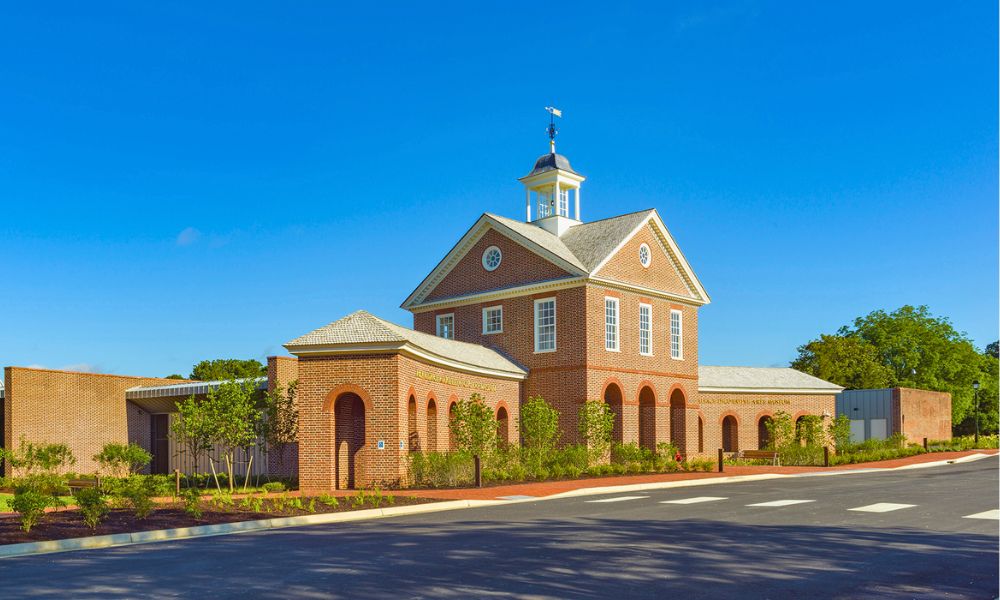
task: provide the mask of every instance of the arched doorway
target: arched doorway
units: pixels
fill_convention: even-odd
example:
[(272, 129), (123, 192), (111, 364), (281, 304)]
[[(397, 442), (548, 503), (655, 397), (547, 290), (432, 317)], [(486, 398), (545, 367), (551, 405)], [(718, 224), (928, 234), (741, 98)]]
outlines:
[(609, 383), (605, 389), (604, 396), (604, 401), (610, 408), (614, 416), (613, 426), (611, 439), (613, 443), (623, 443), (623, 396), (621, 388), (615, 383)]
[(509, 424), (508, 413), (505, 407), (502, 406), (497, 409), (496, 417), (498, 424), (498, 445), (502, 447), (507, 445), (509, 441)]
[(347, 489), (354, 488), (356, 484), (357, 466), (357, 456), (359, 452), (365, 445), (365, 406), (361, 397), (352, 392), (346, 392), (341, 394), (336, 398), (334, 406), (334, 443), (336, 455), (335, 468), (335, 478), (338, 489)]
[(641, 447), (655, 451), (656, 449), (656, 416), (655, 395), (652, 389), (645, 385), (640, 391), (639, 396), (639, 442)]
[(773, 421), (772, 417), (768, 415), (763, 415), (758, 421), (758, 449), (762, 450), (767, 449), (771, 444), (771, 438), (770, 425)]
[(437, 442), (438, 418), (435, 400), (432, 398), (428, 400), (427, 409), (427, 450), (434, 452), (438, 451)]
[(452, 401), (449, 405), (448, 412), (449, 449), (449, 451), (457, 451), (457, 441), (453, 430), (455, 414), (456, 414), (456, 402)]
[(722, 449), (726, 452), (734, 452), (738, 451), (738, 424), (736, 418), (731, 415), (727, 415), (722, 421)]
[(417, 429), (417, 407), (415, 397), (411, 395), (409, 398), (407, 411), (408, 419), (408, 447), (410, 452), (415, 452), (420, 450), (419, 437)]
[(687, 455), (686, 440), (686, 400), (684, 393), (681, 389), (674, 389), (671, 393), (669, 401), (670, 403), (670, 441), (683, 455)]

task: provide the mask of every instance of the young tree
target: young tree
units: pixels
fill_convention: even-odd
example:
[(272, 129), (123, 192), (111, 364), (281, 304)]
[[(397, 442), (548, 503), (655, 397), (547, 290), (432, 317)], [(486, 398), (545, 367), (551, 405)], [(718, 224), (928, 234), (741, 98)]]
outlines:
[(520, 410), (521, 423), (520, 430), (525, 458), (530, 463), (536, 467), (541, 466), (545, 458), (555, 448), (560, 436), (558, 421), (560, 413), (540, 396), (530, 397), (522, 406)]
[(614, 423), (614, 414), (608, 404), (599, 400), (588, 400), (581, 406), (578, 417), (578, 428), (583, 441), (587, 446), (591, 461), (604, 461), (610, 452), (611, 439)]
[(777, 411), (767, 423), (766, 426), (768, 430), (769, 437), (768, 450), (778, 450), (796, 441), (795, 430), (791, 415), (784, 411)]
[(840, 415), (831, 421), (828, 427), (828, 436), (834, 443), (835, 447), (838, 452), (843, 451), (846, 447), (850, 445), (850, 420), (848, 416), (844, 415)]
[(278, 465), (283, 467), (287, 448), (298, 441), (298, 412), (296, 399), (298, 380), (290, 382), (288, 387), (284, 388), (280, 385), (265, 394), (262, 409), (264, 417), (261, 423), (262, 429), (262, 436), (267, 444), (267, 451), (276, 453)]
[(49, 474), (58, 474), (65, 468), (76, 464), (76, 459), (68, 445), (61, 443), (35, 443), (28, 441), (22, 435), (18, 449), (0, 449), (0, 461), (4, 462), (11, 472), (15, 472), (25, 477), (31, 477), (40, 473)]
[[(191, 458), (196, 472), (202, 456), (209, 454), (214, 448), (213, 441), (213, 434), (204, 403), (199, 401), (194, 395), (176, 403), (178, 413), (171, 424), (171, 434), (176, 444), (182, 448)], [(221, 487), (216, 476), (215, 481), (217, 487), (221, 492)]]
[(254, 359), (243, 360), (239, 359), (217, 359), (213, 360), (204, 360), (194, 365), (189, 379), (205, 381), (218, 381), (261, 377), (267, 375), (266, 366), (259, 361)]
[(485, 404), (484, 398), (478, 394), (472, 394), (468, 400), (461, 400), (456, 403), (454, 413), (450, 425), (459, 451), (484, 458), (496, 448), (499, 424), (495, 417), (493, 410)]
[[(213, 443), (221, 452), (228, 476), (229, 491), (233, 492), (235, 488), (234, 467), (236, 451), (241, 449), (247, 451), (257, 443), (261, 430), (262, 413), (259, 409), (259, 394), (256, 381), (251, 379), (242, 381), (230, 380), (220, 384), (218, 388), (209, 391), (204, 405)], [(251, 454), (248, 474), (252, 463)]]

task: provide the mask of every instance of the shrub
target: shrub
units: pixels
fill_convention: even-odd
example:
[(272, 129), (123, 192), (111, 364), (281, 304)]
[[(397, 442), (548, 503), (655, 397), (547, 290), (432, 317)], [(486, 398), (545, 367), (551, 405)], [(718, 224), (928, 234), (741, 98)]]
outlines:
[(614, 414), (607, 404), (598, 400), (588, 400), (581, 406), (578, 418), (579, 431), (588, 449), (589, 459), (593, 462), (603, 461), (610, 448), (611, 435), (614, 423)]
[(283, 492), (287, 489), (284, 484), (280, 482), (267, 482), (260, 487), (266, 492)]
[(437, 452), (421, 453), (410, 453), (410, 478), (413, 485), (420, 487), (452, 487), (472, 484), (474, 475), (474, 466), (472, 456), (464, 452), (441, 453)]
[(37, 473), (23, 477), (12, 479), (12, 486), (15, 492), (28, 490), (51, 496), (67, 495), (70, 491), (66, 483), (66, 478), (60, 475), (53, 473)]
[(768, 431), (768, 441), (767, 450), (774, 450), (791, 444), (796, 441), (795, 430), (791, 415), (784, 411), (777, 411), (766, 423), (766, 427)]
[(139, 476), (135, 476), (128, 479), (121, 492), (121, 497), (132, 510), (138, 519), (144, 519), (151, 513), (154, 507), (153, 496), (155, 491), (152, 480)]
[(118, 477), (126, 477), (136, 472), (149, 464), (152, 459), (152, 455), (140, 446), (134, 443), (125, 444), (115, 443), (109, 443), (104, 445), (101, 452), (93, 457), (110, 475)]
[(796, 436), (799, 441), (807, 446), (823, 446), (823, 440), (822, 418), (816, 415), (804, 415), (796, 421)]
[(319, 501), (323, 504), (331, 508), (337, 508), (339, 505), (339, 501), (336, 497), (329, 495), (323, 495), (319, 497)]
[(240, 502), (239, 507), (244, 510), (257, 513), (261, 512), (263, 505), (263, 498), (259, 496), (248, 495)]
[(18, 449), (0, 449), (0, 460), (4, 461), (11, 469), (25, 476), (32, 476), (40, 471), (51, 473), (61, 472), (65, 467), (74, 465), (76, 461), (70, 448), (65, 444), (36, 443), (28, 442), (22, 437)]
[(223, 492), (224, 493), (216, 493), (212, 495), (211, 503), (219, 510), (227, 510), (233, 507), (235, 504), (234, 500), (231, 494)]
[(14, 497), (10, 502), (10, 507), (20, 515), (21, 527), (27, 534), (41, 519), (45, 513), (45, 509), (53, 504), (53, 496), (30, 489), (26, 489), (16, 493)]
[(94, 531), (100, 523), (106, 516), (110, 510), (107, 502), (101, 491), (95, 488), (86, 488), (79, 491), (76, 495), (76, 501), (85, 524)]
[(847, 447), (850, 443), (850, 419), (845, 415), (840, 415), (831, 421), (828, 427), (828, 435), (837, 450)]
[(195, 519), (200, 519), (203, 514), (201, 507), (201, 496), (199, 492), (196, 488), (188, 488), (183, 490), (180, 495), (184, 505), (184, 512)]
[(316, 500), (315, 498), (311, 498), (306, 506), (306, 511), (310, 513), (315, 513), (316, 511)]

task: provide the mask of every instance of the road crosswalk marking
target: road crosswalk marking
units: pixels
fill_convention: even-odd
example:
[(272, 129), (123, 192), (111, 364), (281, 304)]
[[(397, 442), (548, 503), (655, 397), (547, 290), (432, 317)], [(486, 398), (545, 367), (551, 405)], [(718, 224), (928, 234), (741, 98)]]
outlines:
[(1000, 509), (994, 509), (970, 515), (965, 516), (962, 518), (973, 519), (981, 519), (1000, 520)]
[(585, 502), (592, 503), (605, 503), (625, 501), (639, 499), (648, 498), (648, 496), (620, 496), (616, 497), (594, 500), (589, 500)]
[(917, 506), (912, 504), (888, 503), (876, 503), (874, 504), (847, 509), (851, 511), (862, 512), (883, 513)]
[(780, 507), (798, 504), (815, 502), (815, 500), (810, 500), (791, 499), (787, 500), (780, 500), (758, 503), (746, 505), (750, 507)]
[(675, 500), (661, 501), (660, 503), (667, 504), (682, 504), (682, 505), (716, 501), (729, 499), (725, 497), (694, 497)]

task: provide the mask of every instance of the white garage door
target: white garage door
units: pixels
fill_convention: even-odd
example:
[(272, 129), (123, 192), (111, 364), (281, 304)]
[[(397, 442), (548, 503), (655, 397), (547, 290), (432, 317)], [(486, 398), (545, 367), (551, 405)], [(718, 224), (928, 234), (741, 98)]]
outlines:
[(865, 420), (850, 420), (850, 441), (853, 443), (859, 443), (865, 440)]
[(887, 419), (873, 419), (870, 421), (871, 431), (871, 439), (885, 440), (887, 436)]

